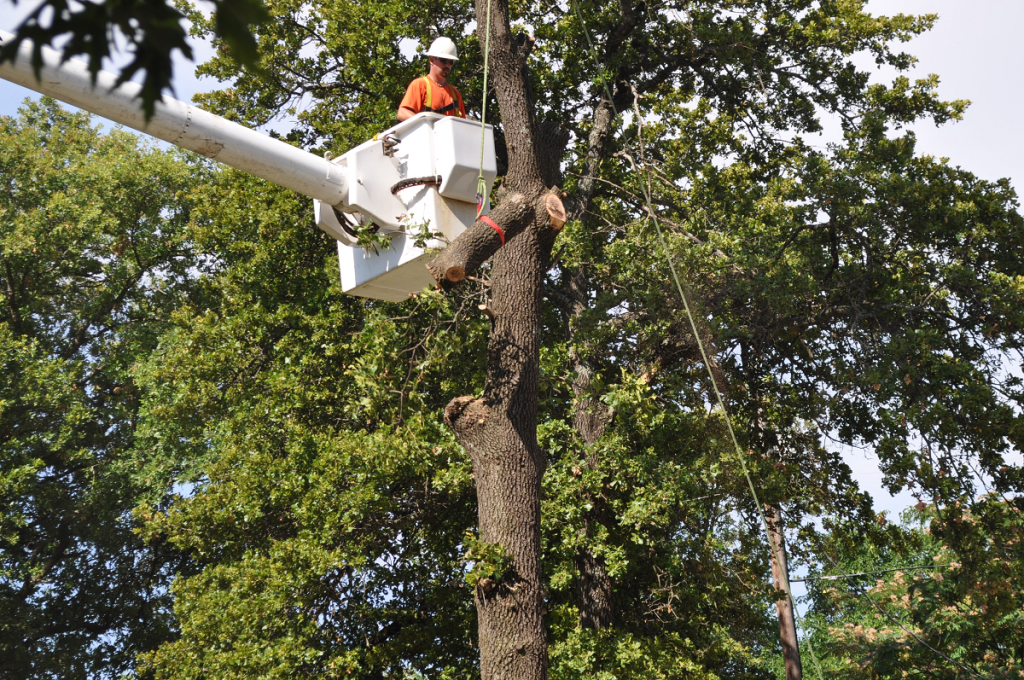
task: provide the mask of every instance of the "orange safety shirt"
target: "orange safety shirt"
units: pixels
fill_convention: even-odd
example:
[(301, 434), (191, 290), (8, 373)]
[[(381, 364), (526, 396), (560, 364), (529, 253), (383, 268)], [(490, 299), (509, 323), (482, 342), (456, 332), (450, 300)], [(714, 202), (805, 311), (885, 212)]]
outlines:
[(428, 111), (465, 118), (466, 115), (461, 93), (448, 82), (443, 88), (432, 82), (428, 76), (423, 76), (412, 81), (408, 87), (399, 108), (407, 108), (416, 113)]

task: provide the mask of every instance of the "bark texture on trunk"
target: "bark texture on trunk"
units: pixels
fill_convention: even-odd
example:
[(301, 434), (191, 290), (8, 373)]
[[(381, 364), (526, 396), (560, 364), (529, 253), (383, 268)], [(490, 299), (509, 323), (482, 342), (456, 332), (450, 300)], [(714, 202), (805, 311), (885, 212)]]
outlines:
[[(578, 576), (576, 589), (579, 627), (598, 629), (611, 626), (614, 621), (613, 585), (604, 560), (584, 545), (577, 549), (574, 561)], [(578, 182), (573, 207), (574, 215), (588, 225), (589, 209), (597, 188), (597, 179), (601, 163), (605, 159), (614, 121), (615, 104), (603, 95), (594, 110), (594, 119), (588, 138), (583, 177)], [(573, 385), (575, 400), (573, 412), (573, 425), (586, 445), (591, 446), (603, 436), (610, 419), (608, 407), (590, 394), (594, 370), (586, 358), (573, 349), (570, 356), (575, 374)], [(590, 288), (586, 271), (581, 267), (568, 276), (567, 297), (570, 304), (569, 314), (576, 320), (588, 310)], [(585, 514), (583, 533), (588, 533), (591, 525), (600, 522), (602, 517), (607, 514), (603, 498), (591, 499), (592, 509)], [(585, 462), (591, 469), (599, 464), (595, 454)], [(572, 330), (568, 341), (572, 342)]]
[[(507, 0), (490, 0), (491, 27), (489, 60), (492, 80), (501, 113), (508, 154), (508, 172), (503, 182), (504, 187), (529, 195), (535, 195), (544, 189), (541, 158), (545, 150), (538, 144), (533, 102), (526, 71), (526, 57), (532, 45), (530, 41), (515, 39), (511, 32)], [(486, 22), (480, 20), (487, 16), (489, 0), (477, 0), (478, 36), (481, 45), (486, 45)]]
[[(772, 577), (775, 588), (787, 595), (777, 600), (776, 605), (784, 664), (787, 680), (802, 680), (802, 667), (795, 618), (791, 600), (788, 595), (791, 591), (790, 587), (782, 508), (783, 498), (765, 500), (764, 513), (770, 540)], [(769, 427), (762, 394), (754, 387), (750, 396), (756, 410), (750, 424), (753, 449), (763, 456), (776, 460), (781, 459), (782, 449), (778, 435)], [(745, 380), (747, 385), (759, 385), (761, 377), (757, 370), (759, 355), (746, 343), (741, 343), (741, 360), (747, 372)]]
[[(497, 581), (481, 580), (474, 591), (483, 680), (543, 680), (547, 672), (547, 644), (544, 623), (544, 594), (541, 565), (540, 489), (546, 461), (536, 437), (543, 277), (549, 265), (552, 244), (567, 215), (557, 191), (547, 190), (554, 183), (568, 135), (556, 126), (536, 124), (525, 61), (532, 42), (514, 39), (509, 28), (508, 0), (491, 0), (490, 68), (504, 128), (509, 159), (508, 171), (499, 190), (500, 201), (489, 216), (505, 237), (486, 220), (478, 220), (427, 266), (440, 289), (450, 289), (492, 256), (490, 316), (492, 323), (487, 352), (487, 375), (482, 398), (458, 397), (447, 404), (445, 420), (471, 458), (477, 492), (480, 541), (501, 546), (512, 565)], [(477, 17), (486, 17), (488, 0), (477, 0)], [(478, 21), (480, 44), (487, 40), (485, 22)]]
[(474, 596), (478, 614), (482, 677), (488, 680), (537, 679), (546, 677), (547, 649), (543, 620), (544, 596), (540, 558), (540, 484), (546, 461), (536, 439), (537, 400), (539, 376), (541, 282), (555, 233), (542, 217), (495, 255), (491, 307), (493, 326), (488, 345), (487, 374), (483, 398), (459, 397), (447, 406), (445, 418), (472, 460), (477, 492), (480, 540), (502, 546), (512, 561), (512, 571), (496, 584), (478, 585)]
[[(789, 596), (779, 599), (776, 603), (786, 676), (786, 680), (802, 680), (802, 667), (795, 620), (795, 616)], [(772, 549), (771, 562), (773, 579), (776, 589), (786, 593), (790, 592), (785, 538), (781, 522), (781, 512), (777, 507), (768, 506), (765, 510), (768, 523)]]
[[(613, 587), (603, 558), (594, 554), (587, 546), (581, 546), (573, 559), (577, 570), (577, 593), (578, 621), (581, 628), (601, 629), (610, 626), (614, 621)], [(587, 446), (595, 444), (603, 435), (610, 419), (609, 407), (588, 394), (593, 374), (591, 367), (583, 360), (574, 355), (573, 359), (576, 375), (572, 385), (576, 397), (573, 415), (574, 426)], [(592, 508), (583, 516), (584, 526), (580, 533), (584, 535), (589, 533), (590, 526), (608, 520), (608, 510), (606, 500), (603, 496), (589, 498)], [(596, 453), (591, 453), (584, 464), (592, 470), (600, 464)]]
[(609, 627), (614, 623), (613, 587), (604, 560), (585, 548), (580, 548), (575, 557), (575, 565), (578, 571), (577, 591), (578, 623), (581, 628), (598, 629)]
[[(610, 626), (614, 621), (613, 587), (603, 558), (597, 556), (585, 545), (577, 549), (574, 561), (577, 572), (577, 597), (578, 621), (581, 628), (601, 629)], [(572, 385), (575, 398), (573, 413), (573, 424), (585, 444), (589, 447), (596, 443), (604, 434), (611, 417), (608, 407), (589, 393), (594, 371), (590, 364), (573, 350), (570, 356), (575, 372), (575, 377)], [(580, 316), (587, 308), (585, 277), (582, 271), (576, 271), (570, 279), (569, 292), (574, 317)], [(592, 508), (583, 517), (584, 527), (580, 532), (587, 535), (591, 525), (600, 522), (608, 515), (605, 498), (589, 498)], [(594, 470), (600, 463), (596, 453), (591, 452), (584, 464)]]

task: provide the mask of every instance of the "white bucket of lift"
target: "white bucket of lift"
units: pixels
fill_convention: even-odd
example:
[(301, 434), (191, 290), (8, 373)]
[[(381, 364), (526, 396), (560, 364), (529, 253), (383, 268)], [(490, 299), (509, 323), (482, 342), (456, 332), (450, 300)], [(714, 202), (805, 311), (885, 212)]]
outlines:
[[(401, 300), (433, 282), (424, 266), (433, 249), (442, 249), (474, 221), (476, 214), (476, 185), (481, 163), (481, 124), (464, 119), (424, 112), (402, 122), (337, 159), (328, 160), (166, 96), (157, 104), (152, 120), (146, 121), (136, 100), (141, 86), (128, 82), (115, 87), (118, 77), (103, 70), (93, 75), (85, 63), (74, 59), (63, 61), (61, 53), (41, 45), (44, 65), (38, 80), (30, 63), (35, 46), (28, 40), (20, 46), (16, 62), (0, 65), (0, 77), (53, 97), (314, 198), (317, 225), (339, 241), (342, 288), (350, 294), (386, 300)], [(489, 207), (486, 200), (497, 174), (492, 126), (483, 126), (484, 213)], [(374, 226), (391, 237), (391, 247), (378, 253), (368, 252), (356, 245), (357, 229)], [(392, 187), (402, 179), (440, 176), (440, 184), (420, 185), (392, 192)], [(416, 238), (423, 226), (440, 236), (424, 240)], [(14, 36), (0, 30), (0, 44), (7, 44)], [(342, 212), (340, 221), (334, 211), (332, 205)], [(389, 154), (385, 154), (384, 140), (389, 142)]]
[[(339, 264), (343, 291), (352, 295), (398, 302), (434, 283), (425, 266), (435, 253), (460, 235), (475, 220), (477, 180), (481, 169), (481, 123), (432, 113), (421, 113), (378, 135), (333, 161), (347, 175), (349, 191), (348, 204), (337, 208), (344, 213), (340, 221), (330, 207), (316, 202), (317, 225), (339, 241)], [(486, 125), (483, 132), (484, 215), (489, 211), (488, 197), (497, 173), (492, 126)], [(371, 222), (381, 234), (390, 236), (390, 248), (369, 249), (356, 245), (356, 229), (371, 228)], [(400, 180), (420, 178), (429, 181), (391, 192)], [(390, 155), (385, 153), (385, 143), (391, 144)]]

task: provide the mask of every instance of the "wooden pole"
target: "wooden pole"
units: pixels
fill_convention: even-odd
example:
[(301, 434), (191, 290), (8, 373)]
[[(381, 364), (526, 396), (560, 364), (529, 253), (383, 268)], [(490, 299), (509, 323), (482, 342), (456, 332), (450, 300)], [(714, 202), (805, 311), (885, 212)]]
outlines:
[(768, 506), (766, 510), (772, 547), (771, 563), (773, 579), (776, 589), (788, 594), (776, 602), (786, 676), (786, 680), (802, 680), (802, 667), (794, 613), (791, 600), (788, 595), (790, 588), (785, 540), (781, 524), (781, 514), (780, 509)]

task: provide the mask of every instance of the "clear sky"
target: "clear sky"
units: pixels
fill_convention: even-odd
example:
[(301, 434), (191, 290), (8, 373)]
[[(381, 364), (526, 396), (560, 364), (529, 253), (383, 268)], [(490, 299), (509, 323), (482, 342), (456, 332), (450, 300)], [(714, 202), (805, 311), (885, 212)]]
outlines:
[[(910, 77), (922, 77), (931, 73), (940, 74), (940, 94), (947, 99), (969, 99), (972, 103), (963, 121), (938, 128), (931, 124), (916, 125), (919, 152), (948, 159), (987, 180), (1009, 177), (1016, 188), (1024, 184), (1024, 131), (1017, 116), (1024, 97), (1021, 86), (1024, 80), (1024, 44), (1019, 34), (1024, 22), (1024, 1), (1013, 0), (871, 0), (868, 10), (876, 14), (914, 14), (935, 13), (940, 17), (934, 30), (908, 44), (904, 49), (919, 58), (919, 66)], [(862, 486), (873, 493), (878, 507), (895, 513), (915, 501), (908, 493), (893, 498), (880, 487), (881, 474), (869, 453), (847, 450), (845, 454)], [(179, 58), (176, 65), (176, 97), (188, 101), (194, 93), (216, 88), (217, 82), (196, 80), (192, 75), (192, 63)], [(22, 0), (16, 8), (9, 0), (0, 0), (0, 29), (10, 32), (35, 5), (34, 0)], [(13, 115), (24, 98), (36, 94), (0, 79), (0, 115)], [(211, 53), (206, 46), (195, 46), (200, 62)]]

